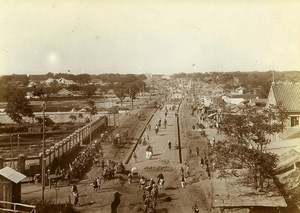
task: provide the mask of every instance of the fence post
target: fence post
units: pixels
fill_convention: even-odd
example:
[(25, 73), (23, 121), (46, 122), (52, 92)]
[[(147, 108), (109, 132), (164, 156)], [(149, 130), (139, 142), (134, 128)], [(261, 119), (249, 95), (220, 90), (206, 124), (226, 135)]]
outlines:
[(25, 173), (25, 158), (24, 154), (20, 154), (18, 157), (18, 171), (23, 174)]
[(0, 169), (4, 168), (3, 167), (4, 160), (2, 156), (0, 156)]

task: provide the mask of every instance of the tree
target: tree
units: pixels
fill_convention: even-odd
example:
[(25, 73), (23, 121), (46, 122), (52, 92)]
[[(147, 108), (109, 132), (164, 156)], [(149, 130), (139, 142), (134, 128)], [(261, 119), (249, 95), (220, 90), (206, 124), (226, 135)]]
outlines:
[(277, 160), (277, 156), (274, 154), (266, 151), (266, 146), (271, 142), (267, 136), (279, 132), (282, 128), (280, 112), (282, 112), (276, 108), (272, 107), (261, 109), (254, 106), (245, 106), (241, 115), (235, 115), (229, 114), (225, 116), (221, 126), (221, 130), (227, 135), (227, 139), (216, 143), (213, 149), (214, 151), (216, 163), (216, 168), (220, 169), (221, 174), (225, 174), (226, 169), (231, 168), (241, 168), (239, 167), (247, 168), (255, 187), (259, 187), (263, 188), (263, 184), (265, 179), (273, 177), (274, 173), (273, 172), (276, 166)]
[(281, 131), (282, 133), (285, 127), (284, 123), (287, 118), (288, 120), (288, 113), (287, 113), (285, 108), (282, 103), (278, 103), (277, 105), (271, 107), (274, 108), (275, 114), (276, 117), (279, 122), (280, 122), (281, 126)]
[(8, 92), (5, 97), (7, 102), (7, 107), (6, 105), (5, 111), (13, 121), (18, 122), (16, 123), (21, 124), (23, 120), (23, 116), (27, 117), (31, 117), (35, 116), (33, 114), (32, 106), (29, 105), (29, 100), (25, 98), (25, 92), (19, 91), (15, 88), (10, 88), (9, 87)]
[(85, 85), (87, 86), (82, 86), (81, 88), (84, 94), (84, 97), (90, 97), (88, 98), (92, 97), (93, 94), (94, 96), (96, 89), (97, 88), (93, 85)]
[(88, 110), (91, 116), (97, 114), (97, 109), (95, 101), (93, 99), (89, 99), (87, 103), (89, 107), (89, 110)]
[(114, 89), (114, 92), (116, 96), (120, 99), (121, 105), (122, 107), (122, 105), (127, 93), (127, 89), (121, 85), (117, 85)]
[(77, 118), (76, 115), (70, 115), (69, 117), (72, 123), (76, 121)]
[(83, 73), (85, 74), (80, 74), (76, 76), (75, 75), (76, 81), (77, 82), (80, 84), (84, 84), (88, 83), (91, 79), (91, 76), (89, 74)]

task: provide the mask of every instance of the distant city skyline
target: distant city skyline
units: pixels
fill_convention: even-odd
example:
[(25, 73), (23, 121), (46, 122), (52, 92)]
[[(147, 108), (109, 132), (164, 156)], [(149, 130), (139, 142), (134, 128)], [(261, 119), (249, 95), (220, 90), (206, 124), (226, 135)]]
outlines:
[(212, 1), (202, 0), (138, 1), (133, 0), (123, 1), (112, 0), (94, 1), (65, 0), (41, 1), (35, 0), (21, 1), (13, 0), (0, 2), (0, 75), (15, 74), (29, 74), (64, 73), (76, 74), (127, 73), (141, 74), (145, 73), (162, 74), (170, 75), (176, 73), (210, 72), (215, 71), (221, 72), (234, 71), (266, 71), (270, 70), (287, 71), (300, 70), (300, 1), (292, 0), (284, 1), (274, 0), (248, 1), (244, 0)]

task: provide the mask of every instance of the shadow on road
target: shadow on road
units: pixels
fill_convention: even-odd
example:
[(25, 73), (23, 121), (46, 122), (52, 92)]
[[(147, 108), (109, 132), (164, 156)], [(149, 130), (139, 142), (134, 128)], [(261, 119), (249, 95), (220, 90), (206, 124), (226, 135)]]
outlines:
[(168, 209), (164, 208), (160, 209), (156, 209), (156, 213), (168, 213), (169, 212)]
[(181, 187), (166, 187), (165, 190), (176, 190), (180, 188)]

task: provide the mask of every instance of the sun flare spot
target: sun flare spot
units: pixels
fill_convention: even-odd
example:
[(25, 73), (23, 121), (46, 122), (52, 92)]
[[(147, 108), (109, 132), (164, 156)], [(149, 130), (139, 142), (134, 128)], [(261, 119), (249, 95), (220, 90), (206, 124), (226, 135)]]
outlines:
[(58, 55), (54, 52), (52, 52), (48, 54), (47, 58), (47, 62), (51, 64), (55, 64), (58, 60)]

